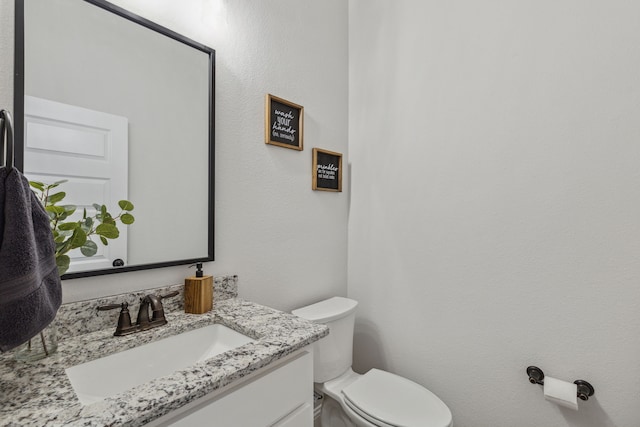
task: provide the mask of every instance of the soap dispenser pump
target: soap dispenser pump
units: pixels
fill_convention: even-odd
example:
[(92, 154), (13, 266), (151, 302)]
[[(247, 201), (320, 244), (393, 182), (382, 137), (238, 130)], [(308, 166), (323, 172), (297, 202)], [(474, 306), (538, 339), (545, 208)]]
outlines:
[(205, 313), (211, 310), (213, 305), (213, 276), (209, 275), (205, 276), (202, 267), (202, 263), (198, 263), (190, 266), (190, 268), (196, 266), (196, 275), (185, 279), (184, 294), (184, 305), (185, 313), (200, 314)]

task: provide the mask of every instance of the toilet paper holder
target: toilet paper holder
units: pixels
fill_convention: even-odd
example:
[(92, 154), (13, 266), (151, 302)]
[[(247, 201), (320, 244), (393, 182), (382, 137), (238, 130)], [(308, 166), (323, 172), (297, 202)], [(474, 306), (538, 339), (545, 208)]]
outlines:
[[(589, 397), (594, 395), (595, 391), (593, 386), (588, 382), (584, 380), (577, 380), (573, 382), (577, 387), (577, 397), (583, 401), (587, 401)], [(529, 366), (526, 370), (530, 383), (535, 384), (544, 385), (544, 375), (543, 371), (539, 368), (535, 366)]]

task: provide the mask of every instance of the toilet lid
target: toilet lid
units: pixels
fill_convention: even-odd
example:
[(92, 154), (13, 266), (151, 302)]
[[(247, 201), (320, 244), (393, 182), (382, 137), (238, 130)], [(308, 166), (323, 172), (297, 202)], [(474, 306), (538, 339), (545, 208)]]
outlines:
[(405, 378), (377, 369), (372, 369), (342, 390), (346, 403), (373, 423), (382, 426), (390, 425), (400, 427), (447, 427), (451, 425), (452, 417), (450, 410), (438, 397), (425, 388)]

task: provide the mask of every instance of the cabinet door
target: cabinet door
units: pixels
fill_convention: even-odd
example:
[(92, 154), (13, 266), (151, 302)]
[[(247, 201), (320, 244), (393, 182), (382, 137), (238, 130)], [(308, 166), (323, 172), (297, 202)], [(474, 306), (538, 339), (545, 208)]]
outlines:
[[(224, 393), (212, 400), (203, 398), (190, 409), (164, 424), (179, 427), (203, 427), (207, 426), (224, 427), (255, 427), (280, 426), (311, 427), (313, 423), (312, 401), (313, 393), (313, 367), (312, 354), (305, 351), (285, 363), (273, 368), (269, 368), (247, 382)], [(307, 412), (305, 405), (309, 407)]]

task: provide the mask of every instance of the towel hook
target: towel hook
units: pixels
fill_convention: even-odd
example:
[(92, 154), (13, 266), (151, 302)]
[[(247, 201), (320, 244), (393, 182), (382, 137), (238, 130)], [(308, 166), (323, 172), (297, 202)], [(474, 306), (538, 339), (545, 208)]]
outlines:
[[(0, 162), (6, 166), (8, 171), (13, 170), (14, 160), (14, 149), (13, 126), (12, 116), (8, 110), (0, 110)], [(7, 143), (5, 148), (5, 134)], [(6, 157), (5, 154), (5, 150), (6, 148)]]

